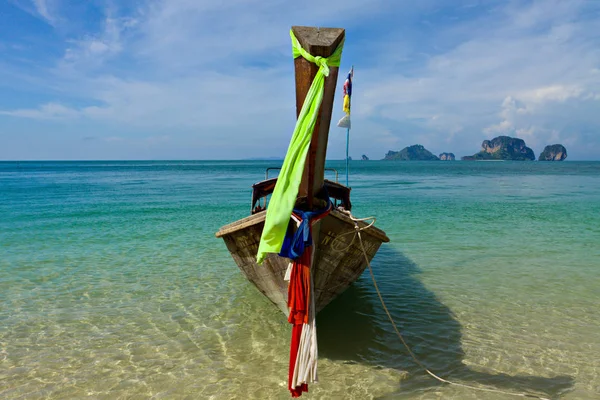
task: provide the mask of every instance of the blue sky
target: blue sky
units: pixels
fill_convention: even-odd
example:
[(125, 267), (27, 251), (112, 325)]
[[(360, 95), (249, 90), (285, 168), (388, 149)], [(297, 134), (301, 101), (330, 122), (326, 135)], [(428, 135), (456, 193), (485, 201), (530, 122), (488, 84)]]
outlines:
[(373, 159), (382, 158), (386, 152), (419, 143), (435, 153), (452, 152), (459, 156), (477, 153), (482, 141), (502, 134), (521, 137), (538, 155), (546, 144), (561, 143), (567, 147), (570, 160), (600, 160), (600, 1), (523, 1), (469, 0), (371, 1), (335, 0), (326, 1), (248, 0), (205, 1), (197, 0), (129, 1), (105, 0), (6, 0), (0, 3), (0, 159), (233, 159), (284, 155), (295, 123), (293, 67), (289, 34), (290, 25), (346, 27), (346, 38), (327, 157), (341, 159), (345, 152), (345, 131), (334, 125), (341, 116), (341, 84), (350, 65), (355, 65), (350, 156), (366, 154)]

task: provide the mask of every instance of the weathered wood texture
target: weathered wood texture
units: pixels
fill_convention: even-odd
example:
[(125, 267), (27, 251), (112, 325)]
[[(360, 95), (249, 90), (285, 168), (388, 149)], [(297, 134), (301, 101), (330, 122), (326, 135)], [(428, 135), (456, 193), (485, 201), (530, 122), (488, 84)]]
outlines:
[[(351, 285), (362, 273), (367, 265), (358, 238), (354, 238), (354, 224), (348, 216), (338, 210), (334, 210), (321, 221), (319, 236), (313, 266), (313, 276), (315, 288), (315, 304), (317, 313)], [(266, 212), (261, 212), (223, 227), (216, 233), (216, 237), (222, 237), (235, 262), (246, 277), (252, 283), (283, 312), (287, 315), (287, 282), (283, 279), (290, 260), (275, 254), (269, 254), (261, 266), (255, 263)], [(374, 257), (381, 244), (389, 241), (384, 232), (374, 226), (362, 231), (362, 237), (369, 261)], [(362, 227), (367, 225), (362, 222), (358, 222)]]
[[(312, 205), (312, 197), (323, 185), (325, 159), (334, 98), (339, 67), (330, 67), (330, 75), (325, 79), (324, 94), (319, 116), (315, 126), (299, 192), (299, 197), (306, 196), (310, 208)], [(314, 56), (330, 57), (345, 36), (345, 30), (341, 28), (320, 28), (300, 26), (293, 26), (292, 30), (302, 47)], [(302, 57), (294, 59), (296, 90), (296, 114), (299, 114), (311, 84), (318, 70), (317, 66)]]

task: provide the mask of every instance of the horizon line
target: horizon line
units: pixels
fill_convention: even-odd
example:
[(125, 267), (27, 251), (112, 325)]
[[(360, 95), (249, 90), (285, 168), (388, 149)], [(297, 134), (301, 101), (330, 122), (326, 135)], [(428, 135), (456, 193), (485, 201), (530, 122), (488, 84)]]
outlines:
[[(168, 162), (179, 161), (191, 161), (195, 162), (200, 161), (284, 161), (284, 158), (266, 157), (265, 158), (257, 157), (253, 158), (243, 158), (221, 159), (165, 159), (0, 159), (0, 163), (6, 163), (25, 162), (29, 163), (38, 162), (121, 162), (142, 161), (151, 162), (164, 161)], [(374, 159), (365, 160), (359, 159), (353, 159), (350, 156), (350, 161), (391, 161), (393, 162), (416, 161), (483, 161), (487, 160), (463, 160), (459, 158), (452, 160), (396, 160)], [(600, 162), (600, 159), (569, 159), (558, 162)], [(326, 159), (325, 161), (345, 161), (345, 158)], [(524, 162), (531, 161), (537, 162), (540, 160), (537, 159), (533, 160), (523, 160)], [(497, 160), (500, 161), (516, 161), (514, 160)], [(543, 161), (546, 162), (555, 162), (553, 161)]]

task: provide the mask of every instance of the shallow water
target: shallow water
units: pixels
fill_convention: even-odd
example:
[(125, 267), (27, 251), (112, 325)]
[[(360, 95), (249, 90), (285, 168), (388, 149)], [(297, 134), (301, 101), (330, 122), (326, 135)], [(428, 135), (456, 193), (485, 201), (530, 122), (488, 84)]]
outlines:
[[(0, 163), (0, 399), (72, 398), (117, 399), (230, 398), (289, 399), (286, 388), (290, 327), (281, 313), (242, 277), (221, 240), (213, 236), (220, 226), (249, 214), (250, 185), (264, 178), (264, 169), (273, 162), (240, 161), (230, 162), (86, 162)], [(563, 399), (600, 399), (600, 163), (351, 162), (353, 214), (374, 217), (390, 238), (372, 263), (385, 300), (406, 339), (422, 362), (440, 376), (470, 385), (487, 385), (510, 392), (526, 391)], [(378, 300), (367, 272), (318, 316), (320, 383), (312, 384), (303, 398), (377, 399), (509, 399), (514, 397), (443, 385), (426, 376), (412, 361), (394, 333)], [(343, 172), (342, 161), (329, 165)]]

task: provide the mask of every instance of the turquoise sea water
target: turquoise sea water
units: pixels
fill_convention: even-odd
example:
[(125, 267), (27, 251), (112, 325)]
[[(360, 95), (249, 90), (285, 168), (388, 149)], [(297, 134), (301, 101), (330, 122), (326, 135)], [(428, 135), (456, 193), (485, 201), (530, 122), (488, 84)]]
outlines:
[[(277, 164), (257, 161), (189, 162), (56, 162), (0, 163), (0, 399), (288, 399), (286, 388), (290, 327), (283, 315), (242, 277), (221, 240), (213, 237), (219, 227), (249, 214), (250, 185), (264, 178), (264, 168)], [(600, 162), (527, 163), (509, 162), (352, 162), (351, 166), (353, 212), (357, 217), (374, 216), (391, 239), (377, 255), (372, 265), (389, 308), (418, 357), (440, 376), (470, 385), (488, 385), (511, 392), (527, 391), (562, 399), (600, 399)], [(308, 399), (508, 399), (514, 397), (440, 385), (416, 367), (396, 337), (376, 297), (368, 272), (318, 316), (320, 383), (310, 385)], [(344, 172), (343, 161), (327, 165)]]

